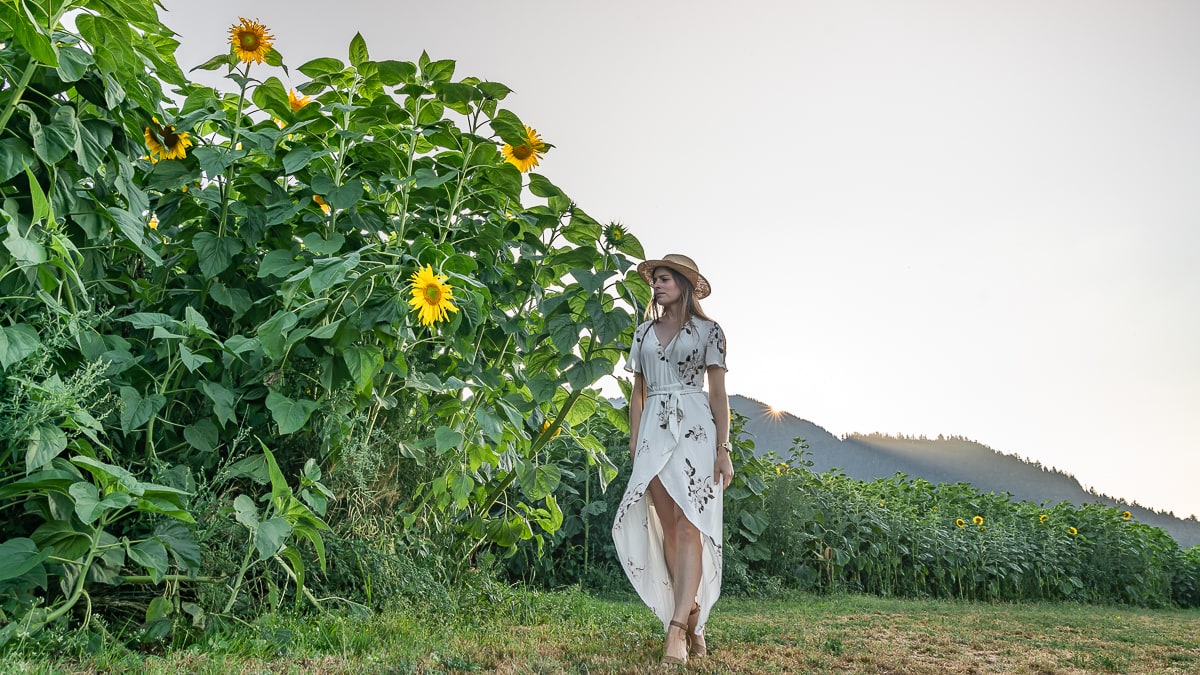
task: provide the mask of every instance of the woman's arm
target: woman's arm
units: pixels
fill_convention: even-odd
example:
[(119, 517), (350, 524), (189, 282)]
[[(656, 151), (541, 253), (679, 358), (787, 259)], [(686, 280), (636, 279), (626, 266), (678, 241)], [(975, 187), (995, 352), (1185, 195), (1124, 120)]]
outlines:
[(639, 372), (634, 375), (633, 387), (630, 398), (629, 407), (630, 437), (630, 452), (631, 462), (635, 457), (640, 423), (645, 401), (645, 383), (643, 374)]
[(728, 487), (734, 475), (729, 449), (730, 409), (725, 384), (725, 369), (718, 365), (708, 367), (707, 372), (709, 391), (709, 402), (716, 430), (716, 442), (717, 446), (714, 470), (714, 480), (720, 483), (723, 489)]

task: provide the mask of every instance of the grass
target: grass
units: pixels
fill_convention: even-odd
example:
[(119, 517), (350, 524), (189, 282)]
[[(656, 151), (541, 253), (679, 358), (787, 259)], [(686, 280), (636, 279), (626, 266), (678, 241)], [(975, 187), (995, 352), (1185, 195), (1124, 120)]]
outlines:
[[(1000, 604), (884, 599), (866, 596), (794, 596), (761, 600), (723, 599), (716, 607), (707, 632), (712, 655), (688, 664), (687, 673), (1026, 673), (1042, 675), (1077, 673), (1184, 673), (1200, 671), (1200, 610), (1177, 611), (1063, 604)], [(510, 590), (471, 600), (470, 606), (448, 614), (410, 606), (363, 618), (270, 615), (249, 626), (229, 626), (198, 644), (151, 654), (132, 652), (110, 645), (88, 654), (82, 637), (63, 634), (3, 656), (2, 672), (127, 673), (639, 673), (657, 670), (662, 630), (656, 619), (636, 599), (598, 599), (576, 590), (547, 593)]]

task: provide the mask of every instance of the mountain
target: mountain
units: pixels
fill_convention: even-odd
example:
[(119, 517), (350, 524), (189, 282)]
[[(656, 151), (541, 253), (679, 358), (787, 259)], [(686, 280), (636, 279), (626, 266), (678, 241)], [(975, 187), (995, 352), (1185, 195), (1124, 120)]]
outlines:
[(1184, 519), (1084, 489), (1072, 475), (1011, 455), (1003, 454), (985, 445), (960, 437), (914, 438), (856, 434), (840, 439), (818, 425), (785, 412), (776, 411), (765, 403), (744, 396), (730, 395), (730, 407), (747, 417), (746, 431), (752, 435), (757, 456), (773, 451), (786, 461), (793, 446), (793, 438), (800, 437), (806, 441), (813, 471), (820, 473), (839, 467), (847, 476), (864, 481), (890, 477), (897, 472), (936, 483), (970, 483), (983, 492), (1010, 493), (1015, 500), (1035, 502), (1066, 502), (1078, 505), (1098, 502), (1129, 511), (1141, 522), (1164, 528), (1184, 549), (1200, 543), (1200, 522), (1195, 517)]

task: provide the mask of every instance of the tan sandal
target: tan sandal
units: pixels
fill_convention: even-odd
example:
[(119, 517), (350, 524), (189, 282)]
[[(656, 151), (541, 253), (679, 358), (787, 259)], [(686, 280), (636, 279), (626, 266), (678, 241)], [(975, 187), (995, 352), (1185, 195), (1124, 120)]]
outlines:
[(687, 637), (689, 648), (690, 656), (698, 658), (707, 656), (708, 652), (704, 636), (695, 632), (698, 623), (699, 615), (699, 608), (698, 603), (695, 603), (689, 615), (687, 630)]
[[(664, 653), (661, 663), (662, 666), (686, 665), (688, 657), (687, 625), (671, 619), (664, 644)], [(683, 643), (683, 647), (679, 656), (672, 655), (670, 652), (670, 647), (672, 643), (672, 631), (677, 628), (683, 633), (677, 641)]]

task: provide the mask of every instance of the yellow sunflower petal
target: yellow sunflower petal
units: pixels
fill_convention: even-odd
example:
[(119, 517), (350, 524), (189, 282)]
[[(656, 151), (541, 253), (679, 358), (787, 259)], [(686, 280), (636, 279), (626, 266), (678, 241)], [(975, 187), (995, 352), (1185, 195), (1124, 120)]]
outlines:
[(310, 97), (298, 95), (295, 89), (289, 89), (289, 105), (294, 112), (297, 112), (307, 105), (311, 102)]

